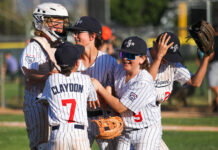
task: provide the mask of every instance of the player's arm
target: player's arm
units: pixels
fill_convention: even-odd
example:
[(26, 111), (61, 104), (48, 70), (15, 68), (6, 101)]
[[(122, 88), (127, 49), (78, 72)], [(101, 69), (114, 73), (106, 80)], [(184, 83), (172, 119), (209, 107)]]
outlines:
[(102, 97), (105, 102), (107, 102), (108, 105), (114, 110), (119, 113), (122, 113), (128, 110), (128, 108), (123, 105), (118, 98), (115, 97), (104, 88), (96, 79), (92, 79), (92, 81), (98, 94)]
[(173, 42), (167, 45), (167, 44), (170, 39), (170, 35), (166, 40), (167, 33), (163, 35), (160, 38), (159, 42), (157, 43), (154, 42), (153, 49), (152, 47), (150, 54), (151, 52), (151, 56), (153, 52), (154, 53), (158, 53), (157, 54), (153, 54), (153, 56), (155, 56), (154, 60), (153, 61), (153, 62), (148, 70), (151, 75), (152, 75), (154, 81), (155, 79), (157, 74), (163, 57), (164, 57), (167, 52), (168, 48), (172, 46), (173, 44)]
[(196, 73), (191, 78), (187, 83), (190, 85), (194, 86), (195, 87), (200, 87), (201, 84), (203, 80), (206, 73), (209, 61), (213, 58), (214, 54), (214, 53), (209, 54), (211, 55), (206, 56), (206, 55), (204, 56), (202, 61)]
[(59, 71), (53, 71), (46, 74), (39, 74), (41, 73), (34, 69), (27, 69), (27, 68), (23, 66), (22, 69), (27, 79), (27, 83), (28, 82), (31, 84), (39, 83), (43, 83), (47, 80), (48, 76), (54, 73), (56, 73)]

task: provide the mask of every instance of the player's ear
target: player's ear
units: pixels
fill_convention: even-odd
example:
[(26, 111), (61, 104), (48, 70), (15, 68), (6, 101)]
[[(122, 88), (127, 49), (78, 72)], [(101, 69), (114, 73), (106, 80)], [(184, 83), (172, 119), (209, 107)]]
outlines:
[(144, 62), (147, 58), (147, 56), (145, 55), (141, 56), (140, 57), (139, 64), (143, 64)]
[(96, 37), (96, 33), (90, 33), (89, 38), (90, 36), (90, 40), (94, 40)]
[(75, 67), (78, 67), (80, 63), (79, 59), (78, 59), (75, 64)]

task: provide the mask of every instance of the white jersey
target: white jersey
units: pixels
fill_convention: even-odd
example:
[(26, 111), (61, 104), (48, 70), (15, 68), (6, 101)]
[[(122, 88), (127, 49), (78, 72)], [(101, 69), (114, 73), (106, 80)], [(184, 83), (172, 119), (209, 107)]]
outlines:
[[(180, 63), (172, 63), (168, 62), (165, 64), (161, 64), (158, 71), (156, 78), (154, 82), (157, 93), (157, 101), (163, 102), (167, 100), (169, 97), (172, 91), (173, 87), (173, 83), (174, 81), (178, 81), (181, 85), (184, 85), (190, 79), (192, 75), (187, 68)], [(152, 64), (153, 61), (149, 50), (147, 52), (149, 58), (149, 62)]]
[(39, 99), (47, 99), (50, 105), (48, 109), (49, 119), (49, 125), (54, 126), (54, 125), (65, 124), (73, 122), (88, 126), (87, 109), (87, 101), (96, 101), (97, 99), (97, 95), (94, 87), (89, 76), (85, 75), (82, 74), (78, 72), (74, 72), (68, 77), (62, 74), (58, 73), (53, 74), (49, 77), (47, 81), (41, 98)]
[(121, 103), (127, 107), (128, 109), (127, 111), (121, 114), (123, 121), (124, 119), (125, 127), (130, 128), (134, 128), (138, 129), (147, 127), (156, 123), (160, 123), (161, 117), (160, 113), (160, 109), (156, 104), (156, 99), (157, 95), (155, 89), (152, 77), (146, 70), (140, 70), (140, 72), (133, 78), (126, 83), (125, 84), (126, 75), (126, 71), (124, 70), (122, 65), (119, 65), (115, 72), (115, 91)]
[(78, 69), (78, 71), (82, 71), (85, 74), (89, 75), (89, 76), (94, 78), (98, 80), (104, 87), (108, 85), (113, 86), (114, 81), (113, 77), (114, 71), (117, 66), (117, 62), (116, 59), (109, 55), (103, 52), (99, 51), (98, 50), (98, 55), (94, 63), (88, 68), (85, 67), (82, 63), (82, 61), (80, 61), (80, 65)]
[[(34, 41), (33, 41), (29, 43), (23, 51), (20, 57), (20, 67), (23, 72), (22, 67), (26, 67), (27, 69), (31, 69), (36, 70), (40, 72), (40, 74), (47, 74), (54, 69), (54, 67), (48, 55), (38, 42)], [(25, 95), (26, 98), (34, 100), (42, 91), (44, 87), (44, 83), (37, 83), (39, 84), (32, 85), (29, 87), (26, 86)], [(31, 103), (33, 103), (30, 101), (25, 101), (24, 104)], [(23, 71), (24, 75), (26, 74)], [(42, 36), (41, 38), (43, 38)]]

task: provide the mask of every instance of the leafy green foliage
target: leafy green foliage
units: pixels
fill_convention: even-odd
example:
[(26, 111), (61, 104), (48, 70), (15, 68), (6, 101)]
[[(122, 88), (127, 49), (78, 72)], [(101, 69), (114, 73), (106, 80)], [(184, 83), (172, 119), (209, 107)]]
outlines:
[(16, 5), (10, 0), (1, 0), (0, 3), (0, 34), (3, 35), (21, 35), (25, 34), (25, 26), (26, 22), (25, 22), (23, 17), (16, 11)]
[(148, 24), (156, 25), (159, 24), (161, 16), (163, 15), (164, 11), (167, 7), (167, 5), (170, 0), (133, 0), (135, 1), (129, 0), (110, 0), (111, 12), (111, 19), (118, 23), (129, 26), (140, 26)]

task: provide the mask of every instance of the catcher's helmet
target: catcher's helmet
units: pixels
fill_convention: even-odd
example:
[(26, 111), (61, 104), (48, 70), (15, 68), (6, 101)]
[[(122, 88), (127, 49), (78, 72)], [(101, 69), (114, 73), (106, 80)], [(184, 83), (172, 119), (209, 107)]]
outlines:
[[(35, 29), (42, 32), (48, 36), (52, 42), (54, 42), (58, 40), (64, 38), (62, 37), (66, 36), (64, 28), (68, 25), (68, 13), (66, 8), (60, 4), (50, 2), (46, 2), (46, 3), (39, 4), (35, 9), (33, 13), (33, 25)], [(59, 18), (64, 20), (63, 32), (61, 33), (53, 31), (47, 24), (48, 19), (52, 19), (53, 18)]]

